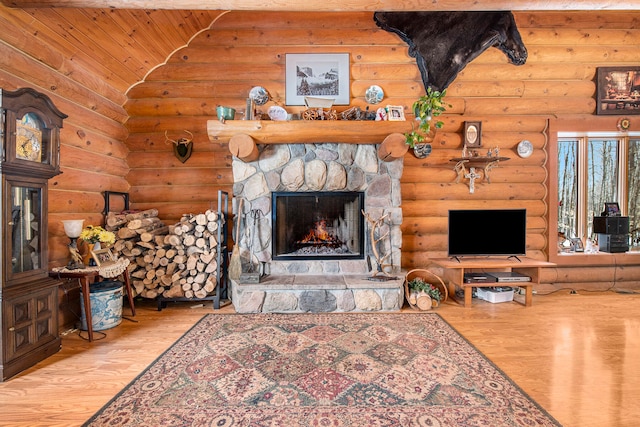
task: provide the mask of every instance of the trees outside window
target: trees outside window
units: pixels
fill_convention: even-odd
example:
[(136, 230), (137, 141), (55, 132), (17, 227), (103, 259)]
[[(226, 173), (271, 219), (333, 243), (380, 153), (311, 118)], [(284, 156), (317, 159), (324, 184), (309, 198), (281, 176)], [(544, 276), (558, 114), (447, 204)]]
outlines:
[(568, 238), (595, 239), (592, 226), (594, 216), (598, 216), (603, 212), (605, 203), (614, 202), (619, 203), (623, 215), (629, 216), (630, 224), (630, 242), (631, 250), (640, 250), (640, 197), (640, 137), (619, 136), (609, 137), (603, 134), (595, 136), (574, 134), (565, 136), (558, 134), (558, 230)]

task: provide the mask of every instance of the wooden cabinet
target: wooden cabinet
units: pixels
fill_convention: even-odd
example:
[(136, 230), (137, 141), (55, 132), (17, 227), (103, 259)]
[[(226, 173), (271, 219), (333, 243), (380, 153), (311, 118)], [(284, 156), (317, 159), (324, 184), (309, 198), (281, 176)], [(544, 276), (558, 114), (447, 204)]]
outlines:
[(0, 112), (1, 116), (0, 139), (3, 155), (0, 163), (1, 181), (0, 187), (2, 246), (0, 301), (0, 380), (7, 379), (59, 350), (57, 295), (59, 282), (48, 276), (48, 219), (47, 214), (48, 180), (59, 173), (59, 131), (66, 116), (55, 107), (48, 97), (31, 89), (20, 89), (12, 92), (0, 90)]

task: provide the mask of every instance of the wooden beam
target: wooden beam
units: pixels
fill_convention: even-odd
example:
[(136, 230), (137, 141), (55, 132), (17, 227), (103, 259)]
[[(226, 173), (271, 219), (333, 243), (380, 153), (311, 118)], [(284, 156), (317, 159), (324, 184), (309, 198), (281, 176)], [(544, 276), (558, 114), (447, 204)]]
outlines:
[(289, 121), (226, 120), (224, 124), (218, 120), (210, 120), (206, 123), (210, 142), (221, 143), (229, 142), (233, 136), (241, 134), (251, 137), (258, 144), (320, 143), (380, 144), (390, 133), (403, 133), (411, 130), (411, 121), (405, 121), (314, 121), (305, 121), (301, 120)]
[(105, 8), (122, 9), (227, 10), (307, 11), (312, 12), (379, 11), (475, 11), (486, 10), (536, 11), (601, 10), (640, 10), (640, 3), (636, 0), (488, 0), (480, 2), (461, 2), (457, 0), (411, 0), (407, 1), (385, 0), (374, 2), (367, 0), (327, 0), (319, 2), (312, 2), (305, 0), (277, 0), (271, 1), (255, 0), (63, 0), (0, 0), (6, 7), (23, 8)]

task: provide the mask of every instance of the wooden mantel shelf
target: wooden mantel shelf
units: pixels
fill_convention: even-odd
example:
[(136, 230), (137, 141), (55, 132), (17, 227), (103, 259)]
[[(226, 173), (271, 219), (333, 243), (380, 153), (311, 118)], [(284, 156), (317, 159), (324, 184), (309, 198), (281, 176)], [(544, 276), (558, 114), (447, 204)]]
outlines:
[(233, 120), (223, 123), (218, 120), (208, 120), (207, 129), (210, 141), (226, 143), (234, 136), (241, 134), (248, 135), (258, 144), (322, 143), (378, 144), (382, 143), (389, 134), (407, 132), (411, 130), (411, 121), (359, 121), (337, 120), (308, 121), (304, 120), (286, 121)]

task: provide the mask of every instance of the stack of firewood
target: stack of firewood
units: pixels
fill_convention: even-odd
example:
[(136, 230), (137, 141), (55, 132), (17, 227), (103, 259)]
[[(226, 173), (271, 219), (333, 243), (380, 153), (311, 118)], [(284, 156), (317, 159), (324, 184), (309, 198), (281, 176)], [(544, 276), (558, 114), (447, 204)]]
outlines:
[(166, 298), (188, 298), (201, 299), (215, 293), (218, 244), (217, 240), (218, 214), (213, 211), (197, 214), (184, 214), (179, 223), (172, 226), (166, 226), (159, 219), (157, 210), (151, 209), (146, 211), (119, 214), (109, 213), (106, 220), (106, 228), (116, 233), (116, 241), (113, 247), (114, 254), (120, 257), (125, 257), (130, 260), (129, 271), (132, 285), (136, 295), (152, 299), (161, 295)]

